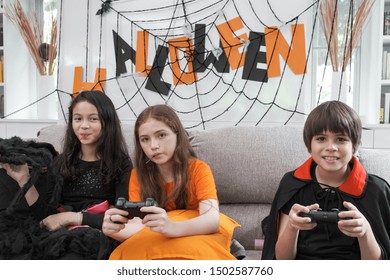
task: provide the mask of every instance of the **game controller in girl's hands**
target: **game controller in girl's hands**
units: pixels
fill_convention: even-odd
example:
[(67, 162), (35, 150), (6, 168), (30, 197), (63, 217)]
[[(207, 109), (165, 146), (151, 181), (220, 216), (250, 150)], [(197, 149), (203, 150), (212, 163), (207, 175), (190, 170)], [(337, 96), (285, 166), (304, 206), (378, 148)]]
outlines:
[(127, 218), (130, 219), (135, 218), (133, 217), (138, 217), (142, 219), (148, 214), (150, 214), (150, 212), (142, 212), (139, 210), (143, 207), (150, 206), (158, 206), (157, 202), (152, 198), (148, 198), (143, 202), (144, 201), (134, 202), (128, 201), (124, 198), (120, 197), (122, 198), (118, 198), (115, 207), (119, 209), (124, 210), (128, 212)]

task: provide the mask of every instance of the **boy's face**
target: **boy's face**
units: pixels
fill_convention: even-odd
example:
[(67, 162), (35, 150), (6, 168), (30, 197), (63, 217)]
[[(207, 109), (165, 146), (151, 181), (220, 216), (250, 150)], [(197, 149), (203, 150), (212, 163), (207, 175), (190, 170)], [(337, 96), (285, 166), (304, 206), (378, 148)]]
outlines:
[(325, 131), (321, 134), (317, 135), (312, 138), (311, 145), (311, 154), (314, 160), (318, 165), (317, 169), (318, 171), (328, 175), (329, 173), (341, 175), (346, 174), (348, 165), (353, 155), (354, 151), (352, 142), (350, 138), (346, 135), (342, 133), (334, 133), (329, 131)]

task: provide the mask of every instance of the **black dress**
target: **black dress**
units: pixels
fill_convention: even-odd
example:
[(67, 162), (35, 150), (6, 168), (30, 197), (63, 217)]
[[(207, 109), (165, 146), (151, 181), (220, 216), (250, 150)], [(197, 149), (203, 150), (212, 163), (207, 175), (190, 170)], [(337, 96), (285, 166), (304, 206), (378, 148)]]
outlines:
[[(46, 198), (51, 196), (50, 186), (37, 182), (35, 186), (40, 194), (40, 199), (29, 208), (24, 198), (20, 203), (18, 211), (15, 211), (12, 215), (8, 215), (5, 210), (7, 201), (3, 201), (2, 193), (7, 191), (7, 195), (11, 197), (20, 187), (3, 172), (1, 176), (1, 198), (3, 206), (0, 212), (0, 259), (107, 259), (112, 250), (118, 245), (117, 241), (105, 236), (101, 231), (104, 214), (94, 214), (83, 212), (82, 227), (77, 227), (71, 230), (65, 228), (52, 232), (40, 228), (39, 221), (48, 215), (64, 211), (80, 212), (93, 205), (98, 204), (107, 200), (111, 206), (115, 203), (116, 198), (121, 197), (128, 198), (128, 184), (130, 175), (131, 161), (125, 163), (120, 173), (110, 185), (106, 186), (100, 182), (98, 174), (98, 162), (86, 162), (80, 160), (76, 165), (78, 176), (63, 181), (60, 205), (55, 208), (49, 206)], [(41, 182), (47, 182), (43, 178)]]

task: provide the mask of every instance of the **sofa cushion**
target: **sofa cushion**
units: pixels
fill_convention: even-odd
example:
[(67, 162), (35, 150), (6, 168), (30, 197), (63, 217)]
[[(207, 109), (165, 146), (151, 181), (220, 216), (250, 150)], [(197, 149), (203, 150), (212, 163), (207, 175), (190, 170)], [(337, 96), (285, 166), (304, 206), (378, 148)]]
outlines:
[(214, 174), (220, 203), (271, 203), (280, 181), (285, 173), (294, 169), (304, 162), (309, 156), (303, 142), (302, 127), (288, 126), (279, 126), (275, 127), (230, 127), (200, 131), (190, 131), (191, 143), (198, 157), (209, 164)]
[(383, 178), (388, 182), (390, 182), (390, 150), (372, 149), (359, 149), (359, 157), (360, 161), (368, 173), (376, 175)]
[(134, 125), (130, 124), (126, 124), (128, 125), (122, 125), (122, 130), (123, 136), (126, 142), (129, 154), (131, 159), (134, 164), (135, 162), (135, 151), (134, 132)]
[(66, 125), (64, 124), (59, 124), (55, 125), (51, 125), (43, 128), (37, 133), (38, 137), (37, 141), (40, 142), (47, 142), (52, 144), (57, 151), (61, 152), (63, 147), (64, 137), (66, 129)]
[(240, 224), (240, 227), (235, 229), (233, 237), (237, 240), (244, 246), (246, 250), (254, 250), (256, 246), (255, 245), (256, 239), (263, 239), (264, 237), (261, 226), (261, 222), (269, 213), (271, 205), (269, 204), (220, 204), (220, 211), (224, 214), (232, 218)]

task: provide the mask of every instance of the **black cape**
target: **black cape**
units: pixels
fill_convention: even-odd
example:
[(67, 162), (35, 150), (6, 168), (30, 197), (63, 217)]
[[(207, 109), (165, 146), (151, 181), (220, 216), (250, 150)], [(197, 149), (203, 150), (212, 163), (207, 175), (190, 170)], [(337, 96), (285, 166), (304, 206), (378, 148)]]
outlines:
[[(369, 222), (376, 239), (382, 251), (382, 259), (389, 259), (390, 253), (390, 186), (385, 180), (377, 176), (371, 174), (367, 174), (364, 168), (356, 157), (353, 157), (352, 162), (353, 166), (350, 174), (346, 181), (338, 188), (343, 200), (353, 203)], [(294, 171), (286, 173), (282, 179), (273, 201), (269, 216), (263, 220), (263, 231), (265, 234), (264, 247), (262, 253), (262, 259), (270, 260), (275, 259), (275, 246), (277, 238), (278, 215), (283, 206), (302, 188), (316, 182), (312, 177), (310, 171), (311, 165), (316, 163), (310, 157), (305, 163)]]

